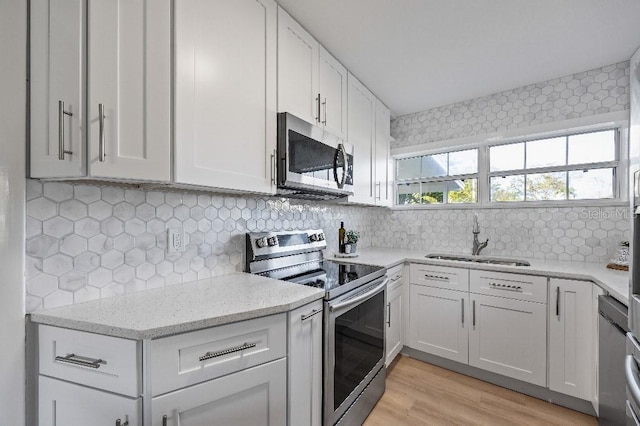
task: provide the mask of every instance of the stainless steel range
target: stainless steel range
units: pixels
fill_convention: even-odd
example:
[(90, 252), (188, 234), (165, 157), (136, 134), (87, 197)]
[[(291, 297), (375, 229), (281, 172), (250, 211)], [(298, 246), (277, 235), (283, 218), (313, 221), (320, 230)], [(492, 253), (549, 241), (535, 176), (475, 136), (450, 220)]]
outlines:
[(262, 233), (248, 233), (246, 237), (246, 272), (324, 289), (323, 400), (323, 425), (361, 425), (385, 390), (386, 370), (384, 364), (385, 345), (386, 267), (350, 264), (324, 260), (322, 252), (327, 246), (323, 230), (309, 230)]

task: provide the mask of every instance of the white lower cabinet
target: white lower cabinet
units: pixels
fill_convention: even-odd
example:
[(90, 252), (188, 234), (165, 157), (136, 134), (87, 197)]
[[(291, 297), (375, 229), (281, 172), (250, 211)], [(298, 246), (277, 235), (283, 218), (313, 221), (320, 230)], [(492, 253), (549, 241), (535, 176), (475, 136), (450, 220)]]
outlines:
[(594, 336), (593, 329), (597, 328), (593, 319), (592, 284), (588, 282), (562, 279), (551, 279), (549, 289), (549, 389), (586, 400), (591, 400), (595, 381), (595, 356), (593, 340)]
[(286, 424), (286, 358), (275, 361), (160, 396), (152, 399), (152, 426), (249, 425), (266, 425), (277, 426)]
[(289, 402), (288, 411), (288, 425), (299, 425), (320, 426), (322, 421), (322, 394), (323, 320), (323, 301), (318, 301), (289, 312), (288, 349), (288, 398)]
[(459, 362), (468, 363), (468, 313), (468, 293), (464, 292), (410, 284), (410, 324), (409, 347)]
[(541, 386), (546, 386), (546, 304), (492, 296), (471, 294), (471, 329), (469, 333), (469, 365)]
[(141, 402), (139, 398), (130, 398), (47, 377), (39, 376), (39, 395), (38, 400), (39, 426), (54, 426), (58, 425), (73, 426), (89, 425), (96, 426), (114, 426), (119, 418), (123, 424), (128, 421), (130, 426), (136, 426), (140, 424)]
[(387, 271), (390, 281), (387, 287), (387, 296), (386, 343), (386, 356), (385, 363), (387, 368), (400, 352), (403, 346), (403, 326), (405, 313), (403, 304), (406, 299), (403, 296), (405, 286), (402, 274), (402, 265), (397, 269)]

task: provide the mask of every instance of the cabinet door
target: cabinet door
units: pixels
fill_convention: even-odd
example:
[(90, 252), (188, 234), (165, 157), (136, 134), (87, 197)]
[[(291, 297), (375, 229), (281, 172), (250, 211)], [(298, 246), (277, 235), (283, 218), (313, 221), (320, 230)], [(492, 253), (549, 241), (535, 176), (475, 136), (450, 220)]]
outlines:
[(152, 400), (151, 426), (164, 426), (163, 416), (167, 417), (166, 425), (178, 426), (227, 425), (281, 426), (286, 424), (286, 358), (278, 360), (180, 390), (157, 397)]
[(325, 129), (331, 133), (343, 139), (347, 139), (347, 84), (348, 76), (346, 68), (343, 66), (321, 46), (319, 46), (319, 92), (321, 96), (321, 122)]
[(376, 100), (375, 133), (375, 189), (376, 205), (391, 207), (392, 203), (392, 184), (390, 150), (390, 110), (378, 100)]
[(57, 425), (74, 426), (88, 425), (97, 426), (112, 426), (116, 424), (116, 420), (120, 419), (122, 423), (129, 422), (129, 426), (135, 426), (140, 425), (140, 412), (141, 408), (140, 399), (133, 399), (42, 376), (39, 376), (39, 418), (38, 425), (43, 426), (53, 426)]
[(321, 426), (322, 418), (322, 365), (323, 301), (318, 301), (289, 312), (288, 394), (289, 425), (295, 425)]
[(354, 147), (354, 164), (353, 168), (354, 190), (354, 195), (348, 198), (351, 202), (374, 205), (375, 201), (373, 188), (374, 174), (374, 165), (373, 161), (375, 130), (375, 98), (372, 93), (353, 76), (349, 73), (348, 78), (348, 140)]
[(175, 181), (180, 183), (264, 193), (274, 193), (273, 179), (277, 131), (276, 102), (276, 3), (272, 0), (183, 0), (175, 3), (176, 74), (175, 89)]
[(592, 308), (592, 284), (588, 282), (571, 280), (551, 279), (549, 289), (549, 389), (586, 400), (591, 400), (595, 371), (593, 344), (592, 340), (594, 323)]
[(388, 288), (387, 304), (386, 339), (386, 364), (388, 367), (402, 349), (403, 311), (403, 295), (404, 287), (402, 275), (394, 281), (389, 283)]
[(86, 175), (84, 122), (85, 114), (84, 95), (85, 79), (85, 2), (81, 0), (32, 0), (30, 10), (31, 37), (30, 42), (30, 173), (31, 177), (79, 177)]
[(546, 386), (546, 304), (516, 300), (490, 296), (471, 294), (471, 328), (469, 336), (469, 365), (541, 386)]
[(319, 43), (295, 21), (286, 11), (278, 6), (278, 25), (277, 38), (278, 48), (277, 52), (278, 74), (277, 78), (278, 86), (278, 112), (288, 112), (312, 124), (320, 124), (318, 63), (319, 57)]
[[(142, 0), (89, 0), (88, 13), (88, 77), (89, 175), (99, 177), (162, 181), (170, 181), (171, 123), (171, 0), (146, 1)], [(100, 119), (100, 105), (104, 107), (103, 120)]]
[(467, 313), (468, 307), (468, 293), (416, 285), (410, 285), (410, 316), (409, 331), (410, 335), (409, 346), (413, 348), (445, 358), (464, 363), (468, 363), (468, 341), (469, 317)]

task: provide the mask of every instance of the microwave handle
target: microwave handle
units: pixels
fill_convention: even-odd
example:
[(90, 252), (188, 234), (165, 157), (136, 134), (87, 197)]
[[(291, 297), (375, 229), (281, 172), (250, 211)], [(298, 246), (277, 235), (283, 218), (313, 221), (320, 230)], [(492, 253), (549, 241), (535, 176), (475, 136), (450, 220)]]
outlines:
[[(337, 148), (335, 157), (334, 166), (334, 178), (336, 182), (339, 189), (343, 189), (346, 181), (348, 165), (348, 157), (345, 149), (343, 144), (338, 144), (338, 148)], [(337, 158), (341, 154), (343, 158), (344, 169), (343, 167), (343, 173), (341, 178), (339, 181), (337, 173), (338, 163)]]

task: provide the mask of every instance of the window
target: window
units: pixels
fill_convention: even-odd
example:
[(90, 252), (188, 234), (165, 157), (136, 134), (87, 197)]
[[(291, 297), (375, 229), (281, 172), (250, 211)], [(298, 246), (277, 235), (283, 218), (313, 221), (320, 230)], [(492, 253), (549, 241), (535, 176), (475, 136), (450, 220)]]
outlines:
[(456, 151), (398, 159), (396, 165), (397, 196), (396, 201), (398, 205), (465, 203), (476, 203), (478, 199), (478, 148), (466, 150)]
[(490, 202), (539, 201), (615, 198), (615, 180), (617, 164), (617, 130), (607, 130), (596, 132), (573, 134), (550, 138), (533, 140), (489, 147), (489, 186)]
[(395, 160), (396, 205), (421, 205), (469, 203), (549, 202), (594, 199), (613, 199), (618, 197), (617, 178), (619, 163), (619, 129), (607, 129), (580, 133), (567, 133), (545, 138), (530, 138), (502, 144), (484, 144), (477, 148), (425, 154)]

